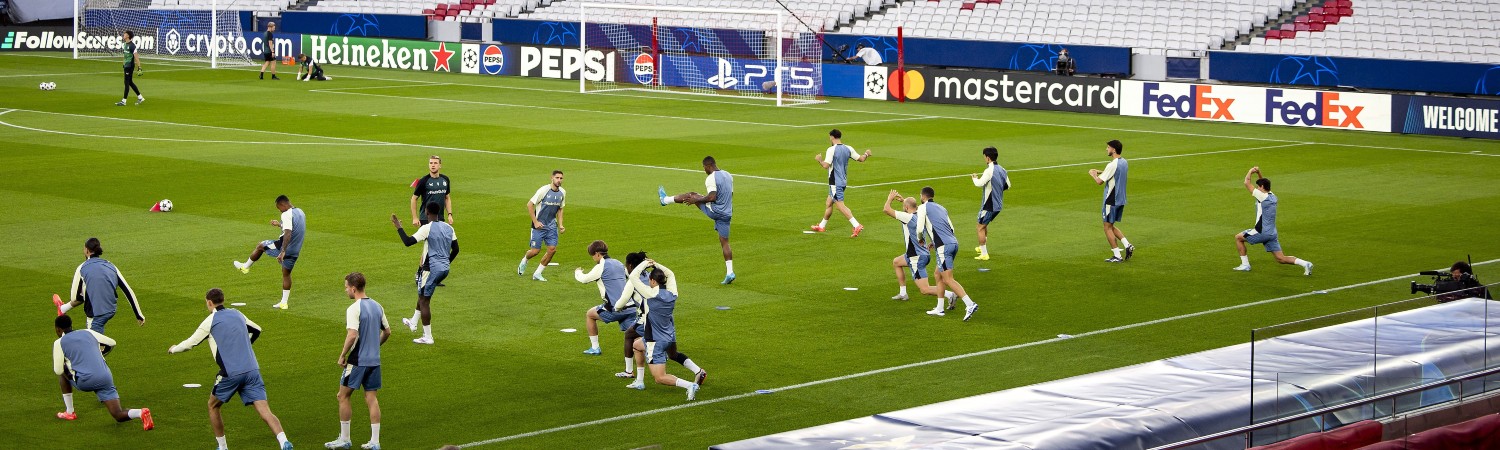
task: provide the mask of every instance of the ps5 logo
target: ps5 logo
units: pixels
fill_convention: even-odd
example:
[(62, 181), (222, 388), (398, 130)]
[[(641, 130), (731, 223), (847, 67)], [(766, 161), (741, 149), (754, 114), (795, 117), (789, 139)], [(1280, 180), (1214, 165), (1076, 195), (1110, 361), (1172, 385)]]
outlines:
[(717, 63), (718, 73), (714, 76), (708, 79), (707, 83), (720, 89), (730, 89), (738, 84), (738, 80), (733, 74), (733, 64), (725, 58), (717, 58)]

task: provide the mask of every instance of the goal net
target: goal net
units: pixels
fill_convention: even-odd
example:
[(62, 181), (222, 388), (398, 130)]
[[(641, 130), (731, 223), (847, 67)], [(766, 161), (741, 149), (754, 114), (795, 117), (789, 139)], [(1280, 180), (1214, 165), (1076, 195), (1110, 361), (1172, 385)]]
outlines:
[(252, 55), (259, 55), (259, 46), (275, 44), (247, 40), (244, 34), (240, 11), (233, 10), (236, 0), (83, 0), (75, 3), (74, 58), (120, 57), (123, 49), (122, 32), (133, 32), (139, 58), (208, 62), (212, 68), (222, 64), (237, 65), (255, 65)]
[(580, 50), (585, 56), (591, 51), (614, 52), (620, 62), (617, 77), (597, 76), (580, 76), (580, 93), (630, 90), (722, 96), (773, 101), (778, 105), (820, 103), (822, 89), (820, 36), (778, 10), (706, 8), (633, 4), (608, 4), (580, 2)]

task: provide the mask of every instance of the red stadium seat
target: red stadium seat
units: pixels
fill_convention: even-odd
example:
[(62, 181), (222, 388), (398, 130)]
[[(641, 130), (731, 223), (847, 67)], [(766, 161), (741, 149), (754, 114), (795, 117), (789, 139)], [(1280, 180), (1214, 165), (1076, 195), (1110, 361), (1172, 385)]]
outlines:
[(1319, 15), (1324, 14), (1324, 8), (1322, 7), (1311, 7), (1308, 12), (1310, 15), (1315, 14)]
[(1265, 39), (1278, 39), (1282, 39), (1281, 30), (1277, 29), (1271, 29), (1266, 31)]
[(1339, 16), (1349, 17), (1353, 15), (1353, 11), (1352, 7), (1340, 7), (1339, 12)]
[(983, 3), (1002, 4), (1002, 0), (976, 0), (975, 3)]
[(421, 14), (428, 16), (432, 16), (436, 13), (434, 9), (424, 9)]
[(1325, 30), (1326, 24), (1319, 22), (1314, 22), (1309, 24), (1310, 30), (1308, 31), (1320, 32)]
[(1302, 16), (1298, 16), (1294, 19), (1294, 23), (1299, 24), (1301, 24), (1309, 22), (1310, 18), (1306, 15), (1300, 15)]
[(1295, 24), (1295, 31), (1311, 31), (1310, 24), (1303, 22), (1305, 23), (1299, 23)]
[(461, 4), (458, 9), (464, 11), (469, 11), (474, 9), (475, 5), (471, 3), (467, 4)]
[(970, 11), (974, 10), (975, 6), (975, 3), (971, 2), (966, 2), (961, 5), (960, 10), (966, 11)]
[(1281, 39), (1294, 39), (1296, 36), (1296, 30), (1281, 30)]
[(1307, 22), (1314, 23), (1324, 23), (1325, 19), (1324, 15), (1320, 13), (1311, 13), (1307, 15), (1308, 19)]
[(1340, 22), (1341, 16), (1337, 15), (1326, 15), (1324, 18), (1324, 22), (1328, 24), (1337, 24)]

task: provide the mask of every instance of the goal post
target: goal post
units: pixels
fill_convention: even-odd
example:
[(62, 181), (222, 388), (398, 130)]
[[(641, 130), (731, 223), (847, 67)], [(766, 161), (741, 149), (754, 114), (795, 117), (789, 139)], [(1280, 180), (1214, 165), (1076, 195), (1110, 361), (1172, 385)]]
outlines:
[(120, 37), (125, 30), (134, 33), (138, 57), (145, 59), (160, 59), (205, 62), (215, 68), (224, 65), (254, 65), (252, 43), (244, 34), (238, 0), (179, 0), (181, 4), (157, 5), (127, 0), (79, 0), (74, 2), (74, 59), (119, 57), (124, 47)]
[(792, 26), (784, 10), (711, 8), (636, 4), (614, 4), (579, 2), (579, 49), (582, 54), (602, 51), (614, 53), (621, 62), (618, 77), (579, 76), (579, 93), (618, 91), (623, 90), (702, 95), (773, 101), (780, 107), (822, 102), (822, 48), (817, 31)]

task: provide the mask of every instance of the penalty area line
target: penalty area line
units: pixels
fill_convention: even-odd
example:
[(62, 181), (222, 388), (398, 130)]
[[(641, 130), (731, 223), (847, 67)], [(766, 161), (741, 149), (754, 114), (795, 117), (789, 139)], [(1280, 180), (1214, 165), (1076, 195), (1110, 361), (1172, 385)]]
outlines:
[[(1413, 277), (1421, 275), (1415, 273), (1369, 281), (1213, 309), (1075, 334), (1067, 338), (1059, 337), (996, 348), (930, 360), (889, 367), (770, 389), (778, 393), (786, 391), (926, 366), (1042, 345), (1121, 331), (1207, 315), (1351, 289)], [(499, 443), (647, 416), (761, 395), (753, 392), (739, 394), (639, 412), (585, 422), (462, 444), (462, 449)], [(1472, 264), (1476, 266), (1500, 262), (1499, 258)]]

